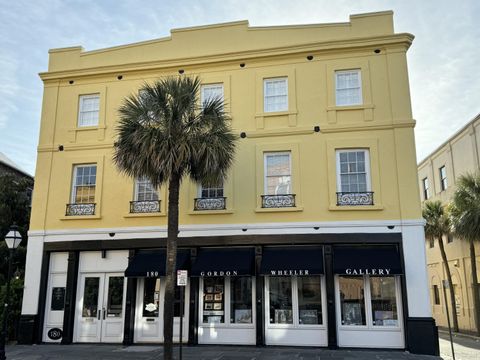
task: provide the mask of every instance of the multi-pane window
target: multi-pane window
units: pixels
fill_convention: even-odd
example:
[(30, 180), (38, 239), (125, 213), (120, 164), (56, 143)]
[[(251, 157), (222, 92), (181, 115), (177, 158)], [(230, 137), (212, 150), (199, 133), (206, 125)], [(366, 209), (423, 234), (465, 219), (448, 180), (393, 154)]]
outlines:
[(429, 183), (428, 178), (423, 178), (422, 180), (422, 184), (423, 190), (424, 200), (428, 200), (430, 196), (429, 189)]
[(222, 197), (224, 196), (224, 192), (223, 183), (216, 186), (203, 186), (203, 184), (200, 188), (200, 197), (203, 198), (211, 198)]
[(433, 292), (434, 304), (436, 305), (440, 305), (440, 297), (439, 286), (437, 285), (433, 285)]
[(362, 97), (361, 74), (360, 70), (355, 70), (335, 71), (336, 89), (336, 105), (339, 106), (360, 105), (363, 102)]
[(273, 152), (264, 154), (265, 168), (265, 179), (264, 190), (266, 195), (280, 195), (291, 194), (291, 152)]
[(286, 77), (282, 78), (276, 78), (264, 79), (264, 112), (271, 112), (288, 111), (288, 81)]
[(139, 178), (141, 179), (136, 179), (135, 184), (135, 195), (134, 197), (135, 201), (154, 201), (159, 199), (158, 191), (157, 190), (151, 183), (148, 179), (144, 178)]
[(452, 243), (454, 240), (454, 238), (452, 234), (448, 234), (447, 237), (447, 243)]
[(81, 95), (79, 99), (79, 108), (78, 123), (78, 127), (82, 127), (97, 126), (99, 120), (100, 98), (100, 94), (92, 94), (90, 95)]
[(448, 185), (447, 181), (447, 177), (446, 170), (445, 166), (443, 166), (439, 168), (440, 181), (441, 191), (442, 191), (446, 190)]
[(220, 84), (210, 84), (202, 85), (201, 88), (201, 101), (202, 105), (207, 101), (211, 101), (215, 99), (219, 99), (223, 100), (224, 96), (224, 89), (223, 84), (219, 83)]
[(344, 193), (358, 193), (370, 191), (369, 160), (369, 155), (368, 150), (337, 150), (337, 171), (338, 175), (337, 179), (338, 191)]
[(73, 177), (72, 191), (71, 198), (71, 202), (75, 204), (86, 203), (95, 203), (96, 174), (97, 166), (93, 164), (88, 165), (80, 165), (74, 166)]

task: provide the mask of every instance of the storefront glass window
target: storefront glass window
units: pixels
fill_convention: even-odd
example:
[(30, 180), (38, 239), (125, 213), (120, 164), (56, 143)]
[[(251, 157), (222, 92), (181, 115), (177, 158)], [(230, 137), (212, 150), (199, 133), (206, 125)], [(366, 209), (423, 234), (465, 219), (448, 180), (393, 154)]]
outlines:
[(144, 286), (143, 309), (143, 317), (158, 317), (159, 313), (160, 288), (160, 279), (156, 278), (145, 278)]
[(298, 300), (299, 322), (300, 325), (318, 324), (322, 324), (321, 288), (320, 276), (310, 276), (306, 277), (297, 277), (298, 291)]
[(365, 307), (364, 288), (364, 281), (363, 277), (357, 277), (339, 276), (340, 301), (341, 307), (341, 321), (342, 325), (366, 325)]
[(252, 277), (234, 277), (230, 278), (230, 301), (231, 305), (230, 312), (230, 323), (252, 323)]
[(292, 298), (292, 281), (291, 277), (269, 277), (270, 307), (270, 324), (293, 324)]
[(218, 323), (225, 323), (224, 314), (224, 297), (225, 281), (223, 277), (209, 277), (204, 279), (204, 283), (203, 314), (203, 323), (213, 324)]
[(84, 288), (82, 317), (96, 317), (97, 315), (98, 306), (99, 286), (100, 281), (99, 277), (85, 277)]
[(378, 326), (398, 326), (398, 315), (396, 298), (395, 277), (370, 277), (371, 305), (372, 303), (372, 315), (373, 325)]
[(114, 277), (109, 277), (108, 289), (107, 312), (107, 317), (121, 317), (123, 308), (123, 297), (124, 281), (124, 277), (120, 276), (116, 276)]

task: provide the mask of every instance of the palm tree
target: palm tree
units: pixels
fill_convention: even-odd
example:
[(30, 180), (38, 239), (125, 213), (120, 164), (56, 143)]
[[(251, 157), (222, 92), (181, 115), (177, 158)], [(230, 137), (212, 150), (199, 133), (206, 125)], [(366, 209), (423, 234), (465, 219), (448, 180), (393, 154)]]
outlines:
[(480, 240), (480, 170), (475, 173), (468, 173), (461, 176), (457, 179), (455, 191), (450, 211), (453, 230), (458, 237), (469, 242), (472, 279), (472, 286), (475, 318), (477, 333), (480, 337), (480, 300), (475, 249), (475, 242)]
[(449, 292), (452, 309), (451, 310), (453, 322), (453, 328), (455, 332), (458, 332), (458, 321), (455, 304), (455, 297), (451, 274), (444, 246), (443, 235), (448, 236), (450, 233), (450, 220), (447, 212), (441, 201), (425, 201), (422, 211), (422, 215), (426, 222), (425, 227), (425, 232), (426, 238), (431, 239), (438, 242), (444, 267), (446, 272), (447, 278), (449, 285)]
[(120, 117), (117, 132), (118, 137), (114, 145), (113, 161), (122, 173), (135, 178), (148, 178), (155, 188), (168, 183), (168, 222), (165, 301), (164, 306), (164, 359), (171, 360), (173, 353), (173, 329), (174, 295), (177, 242), (179, 223), (179, 191), (182, 180), (187, 177), (197, 183), (215, 185), (223, 181), (233, 161), (236, 137), (230, 129), (229, 117), (224, 110), (223, 100), (219, 98), (208, 99), (203, 104), (199, 103), (200, 80), (196, 77), (179, 76), (158, 80), (151, 84), (144, 84), (137, 95), (131, 95), (124, 100), (119, 110)]

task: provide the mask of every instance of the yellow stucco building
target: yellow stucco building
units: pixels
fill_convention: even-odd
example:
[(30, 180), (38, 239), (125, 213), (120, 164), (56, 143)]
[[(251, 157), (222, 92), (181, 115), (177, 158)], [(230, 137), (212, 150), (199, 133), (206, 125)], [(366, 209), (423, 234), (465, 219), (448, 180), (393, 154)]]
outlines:
[[(480, 169), (480, 115), (478, 115), (418, 164), (418, 173), (420, 188), (420, 194), (422, 201), (429, 200), (439, 200), (446, 204), (450, 201), (455, 190), (455, 184), (457, 177), (468, 172), (472, 173)], [(469, 243), (450, 235), (450, 237), (444, 239), (445, 249), (451, 273), (455, 296), (455, 307), (458, 319), (459, 330), (470, 332), (476, 331), (473, 301)], [(432, 311), (438, 325), (445, 327), (448, 326), (444, 300), (442, 281), (447, 279), (443, 264), (438, 243), (427, 240), (426, 246), (429, 281), (430, 284)], [(477, 270), (480, 265), (480, 246), (477, 242), (475, 250), (477, 255)], [(449, 312), (452, 308), (449, 299), (448, 301)]]
[[(352, 15), (348, 23), (261, 27), (252, 27), (245, 21), (172, 30), (168, 38), (92, 51), (76, 47), (50, 50), (48, 71), (39, 74), (45, 84), (22, 316), (21, 342), (87, 342), (162, 343), (167, 189), (153, 189), (145, 179), (131, 179), (120, 175), (111, 162), (119, 106), (126, 96), (137, 93), (142, 84), (166, 76), (200, 76), (202, 83), (200, 98), (222, 96), (239, 138), (234, 166), (224, 185), (214, 188), (183, 182), (180, 201), (179, 267), (190, 270), (185, 295), (184, 340), (192, 344), (247, 344), (398, 348), (431, 355), (438, 352), (436, 328), (431, 315), (415, 157), (415, 149), (406, 57), (414, 36), (393, 31), (393, 12)], [(181, 300), (178, 292), (175, 323), (177, 341)]]

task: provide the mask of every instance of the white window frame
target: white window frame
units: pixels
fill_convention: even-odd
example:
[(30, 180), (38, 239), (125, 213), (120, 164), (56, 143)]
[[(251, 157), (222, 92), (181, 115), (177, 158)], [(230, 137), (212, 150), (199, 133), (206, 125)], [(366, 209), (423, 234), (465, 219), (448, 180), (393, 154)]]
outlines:
[(422, 187), (424, 200), (428, 200), (430, 198), (429, 183), (428, 177), (426, 177), (422, 179)]
[[(365, 325), (344, 325), (341, 323), (342, 319), (341, 309), (340, 294), (339, 277), (343, 275), (336, 274), (335, 277), (335, 293), (337, 325), (337, 329), (344, 330), (353, 330), (351, 329), (370, 331), (395, 330), (399, 330), (403, 329), (402, 296), (400, 284), (400, 275), (391, 275), (395, 280), (395, 292), (397, 312), (397, 326), (387, 325), (373, 325), (372, 308), (372, 302), (370, 283), (370, 276), (358, 276), (359, 278), (363, 278), (364, 288), (364, 299), (366, 323)], [(348, 276), (347, 274), (342, 276)]]
[[(100, 109), (100, 96), (99, 92), (94, 94), (80, 95), (79, 98), (78, 113), (77, 126), (80, 127), (95, 127), (99, 125)], [(98, 101), (98, 108), (95, 110), (83, 110), (84, 103), (86, 100), (90, 100), (93, 99), (97, 99)], [(82, 118), (84, 113), (96, 113), (96, 118), (93, 123), (84, 123)]]
[[(73, 165), (73, 174), (71, 190), (71, 194), (70, 199), (72, 204), (77, 204), (76, 201), (76, 189), (78, 185), (76, 184), (77, 172), (79, 168), (94, 167), (96, 168), (95, 182), (94, 203), (95, 201), (97, 188), (98, 168), (97, 164), (92, 163), (90, 164)], [(77, 203), (80, 204), (82, 203)]]
[[(288, 91), (289, 93), (288, 84), (288, 77), (275, 77), (273, 78), (264, 78), (263, 81), (263, 91), (264, 111), (265, 113), (276, 112), (283, 112), (288, 111), (289, 107), (289, 100)], [(275, 95), (271, 95), (267, 94), (267, 84), (272, 83), (279, 82), (283, 81), (285, 82), (285, 87), (286, 91), (285, 94)], [(281, 96), (285, 96), (286, 97), (285, 108), (267, 109), (267, 103), (266, 99), (269, 98), (279, 97)]]
[(197, 196), (199, 198), (214, 198), (216, 197), (207, 196), (209, 197), (204, 197), (202, 196), (202, 192), (203, 190), (212, 191), (218, 191), (218, 189), (222, 189), (223, 191), (223, 196), (220, 197), (226, 197), (225, 194), (225, 187), (223, 181), (221, 185), (222, 186), (212, 187), (204, 187), (203, 185), (199, 185), (198, 187)]
[(213, 83), (211, 84), (207, 84), (201, 85), (201, 106), (203, 107), (204, 102), (207, 100), (208, 100), (205, 95), (205, 90), (208, 89), (214, 89), (221, 88), (221, 92), (220, 97), (223, 102), (224, 100), (224, 84), (222, 83)]
[(342, 172), (341, 174), (340, 157), (340, 153), (364, 152), (365, 163), (366, 185), (367, 189), (366, 192), (372, 192), (371, 184), (371, 180), (370, 157), (370, 149), (360, 148), (357, 149), (336, 149), (336, 166), (337, 188), (337, 192), (342, 192), (341, 179)]
[[(160, 200), (160, 195), (158, 189), (154, 189), (149, 180), (144, 178), (142, 179), (137, 178), (136, 180), (135, 178), (134, 191), (134, 201), (156, 201)], [(143, 200), (138, 200), (139, 194), (139, 187), (141, 182), (148, 183), (149, 184), (157, 195), (157, 199)]]
[(447, 179), (446, 166), (444, 165), (439, 168), (440, 181), (440, 185), (441, 191), (443, 191), (447, 189), (448, 185)]
[[(264, 153), (264, 195), (284, 195), (293, 194), (292, 167), (292, 156), (291, 151), (278, 151), (280, 152), (272, 151), (267, 151), (265, 152)], [(289, 157), (289, 164), (290, 188), (290, 192), (287, 194), (268, 194), (268, 184), (267, 180), (268, 176), (268, 172), (267, 157), (272, 155), (275, 156), (281, 156), (288, 155)]]
[[(361, 73), (361, 69), (351, 69), (349, 70), (339, 70), (335, 71), (335, 102), (336, 106), (350, 106), (361, 105), (363, 104), (362, 81)], [(358, 74), (358, 84), (356, 87), (352, 87), (348, 88), (348, 87), (339, 89), (338, 84), (338, 76), (345, 74)], [(358, 95), (359, 101), (350, 103), (339, 103), (339, 91), (344, 90), (352, 90), (354, 89), (358, 89)]]

